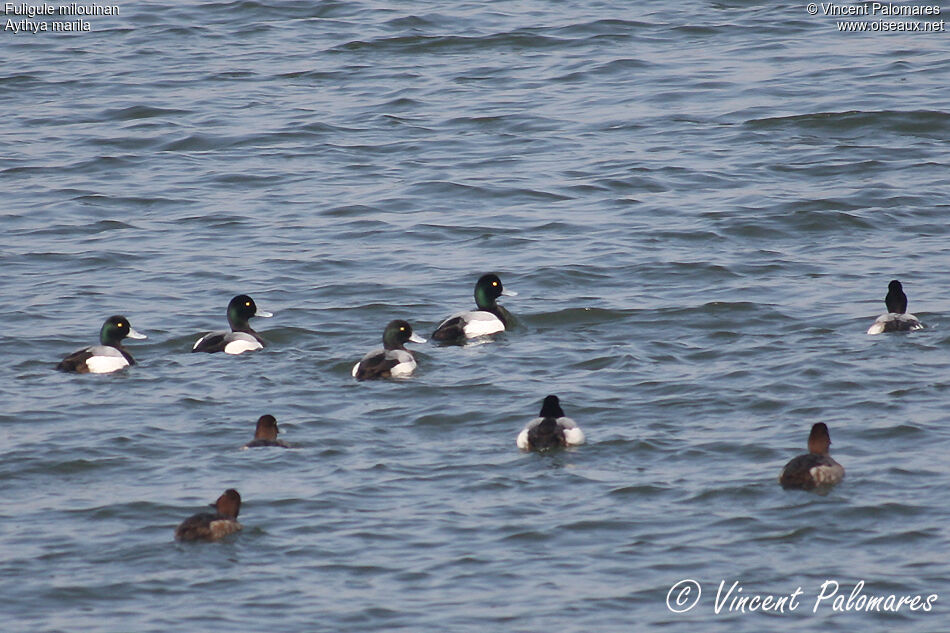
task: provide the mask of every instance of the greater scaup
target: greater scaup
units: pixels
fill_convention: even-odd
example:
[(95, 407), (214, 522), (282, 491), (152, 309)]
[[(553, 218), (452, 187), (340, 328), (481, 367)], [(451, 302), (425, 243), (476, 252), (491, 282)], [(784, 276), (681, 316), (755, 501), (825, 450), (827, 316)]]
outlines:
[(815, 423), (812, 428), (808, 440), (808, 447), (809, 453), (800, 455), (789, 461), (779, 477), (779, 482), (784, 489), (826, 490), (842, 480), (845, 473), (844, 468), (829, 455), (829, 449), (831, 442), (827, 426), (823, 423)]
[(885, 298), (887, 313), (880, 315), (868, 330), (867, 334), (875, 334), (898, 331), (911, 331), (920, 329), (924, 327), (915, 315), (906, 313), (908, 301), (906, 295), (903, 290), (901, 282), (893, 279), (888, 286), (888, 292)]
[(253, 441), (246, 444), (243, 448), (270, 447), (277, 447), (290, 448), (289, 444), (277, 438), (279, 431), (276, 419), (273, 415), (263, 415), (258, 419)]
[(530, 421), (517, 437), (516, 444), (521, 450), (543, 450), (560, 447), (578, 445), (584, 443), (585, 435), (573, 420), (565, 416), (557, 396), (549, 395), (544, 399), (539, 417)]
[(69, 355), (56, 366), (58, 370), (81, 373), (109, 373), (135, 364), (134, 360), (121, 343), (124, 338), (145, 339), (146, 336), (135, 331), (124, 316), (116, 315), (107, 319), (100, 330), (100, 345), (88, 347)]
[(184, 521), (175, 529), (175, 539), (182, 541), (204, 540), (211, 541), (219, 539), (242, 529), (241, 524), (237, 522), (241, 501), (239, 493), (233, 489), (227, 489), (211, 506), (216, 509), (216, 513), (197, 513)]
[(352, 369), (352, 375), (358, 380), (395, 377), (405, 377), (411, 375), (417, 365), (413, 354), (403, 346), (407, 341), (423, 343), (427, 340), (413, 333), (409, 322), (402, 320), (394, 320), (387, 325), (383, 334), (383, 348), (368, 352)]
[(240, 354), (244, 352), (262, 349), (264, 340), (249, 326), (249, 319), (253, 317), (272, 317), (272, 313), (259, 309), (253, 299), (247, 295), (238, 295), (229, 302), (227, 310), (228, 321), (231, 327), (231, 331), (217, 331), (209, 333), (199, 339), (194, 345), (192, 351), (213, 353), (222, 352), (229, 354)]
[(496, 299), (500, 296), (516, 296), (516, 292), (505, 290), (499, 277), (494, 274), (486, 274), (479, 278), (475, 286), (474, 295), (478, 310), (461, 312), (451, 315), (442, 322), (432, 334), (433, 339), (439, 341), (452, 341), (488, 335), (503, 331), (513, 323), (512, 315), (503, 307), (497, 304)]

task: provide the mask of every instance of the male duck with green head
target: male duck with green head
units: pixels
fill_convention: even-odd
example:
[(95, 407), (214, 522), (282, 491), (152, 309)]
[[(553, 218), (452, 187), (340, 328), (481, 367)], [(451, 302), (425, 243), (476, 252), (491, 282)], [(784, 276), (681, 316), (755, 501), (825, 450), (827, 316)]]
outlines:
[(404, 347), (405, 343), (410, 341), (418, 343), (426, 343), (425, 339), (415, 334), (407, 321), (401, 320), (394, 320), (387, 325), (383, 334), (384, 348), (370, 351), (352, 368), (352, 375), (358, 380), (397, 377), (406, 377), (412, 374), (417, 365), (413, 354)]
[(474, 294), (478, 310), (461, 312), (451, 315), (442, 322), (432, 334), (433, 339), (439, 341), (453, 341), (479, 337), (497, 333), (503, 331), (513, 323), (513, 317), (504, 307), (497, 304), (496, 299), (500, 296), (514, 296), (518, 293), (505, 290), (499, 277), (494, 274), (485, 274), (477, 281)]
[(100, 345), (88, 347), (73, 353), (65, 358), (57, 365), (57, 369), (64, 371), (82, 373), (110, 373), (135, 364), (134, 360), (121, 343), (124, 338), (145, 339), (146, 336), (135, 331), (124, 316), (116, 315), (106, 320), (100, 331)]
[(247, 295), (238, 295), (230, 301), (227, 310), (228, 321), (232, 331), (219, 331), (211, 332), (200, 338), (194, 345), (192, 351), (213, 353), (222, 352), (229, 354), (240, 354), (246, 351), (258, 350), (263, 348), (263, 339), (249, 326), (249, 319), (253, 317), (272, 317), (272, 313), (259, 309), (253, 299)]

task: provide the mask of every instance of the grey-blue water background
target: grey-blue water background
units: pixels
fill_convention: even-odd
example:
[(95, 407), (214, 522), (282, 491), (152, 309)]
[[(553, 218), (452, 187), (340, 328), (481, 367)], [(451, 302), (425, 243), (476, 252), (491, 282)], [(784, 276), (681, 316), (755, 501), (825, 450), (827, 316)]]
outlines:
[[(3, 346), (0, 481), (0, 630), (12, 631), (560, 631), (945, 631), (950, 601), (948, 423), (948, 173), (950, 42), (945, 33), (839, 33), (833, 18), (809, 15), (803, 3), (739, 2), (263, 2), (121, 2), (119, 17), (91, 16), (87, 33), (0, 34), (0, 155)], [(505, 301), (521, 325), (489, 344), (464, 347), (415, 346), (420, 368), (409, 381), (359, 384), (348, 373), (392, 318), (406, 318), (425, 336), (444, 315), (471, 306), (474, 280), (493, 270), (520, 296)], [(848, 477), (828, 496), (782, 491), (775, 478), (817, 420), (826, 422)], [(101, 321), (117, 312), (150, 338), (127, 345), (140, 364), (116, 375), (77, 377), (52, 370), (59, 358), (96, 340)], [(224, 326), (227, 301), (244, 291), (277, 316), (257, 322), (269, 347), (240, 357), (188, 353), (199, 333)], [(589, 436), (585, 447), (548, 455), (519, 454), (513, 439), (551, 392)], [(216, 545), (174, 543), (173, 527), (233, 485), (244, 497), (242, 533)], [(811, 607), (827, 578), (846, 595), (863, 579), (865, 595), (940, 595), (931, 613), (869, 614)], [(740, 581), (744, 594), (804, 592), (797, 611), (774, 615), (713, 612), (719, 581)], [(912, 335), (866, 336), (892, 277), (903, 280), (913, 311), (930, 327)], [(259, 414), (275, 414), (296, 450), (241, 451)], [(686, 577), (702, 583), (701, 603), (684, 615), (666, 609), (668, 589)]]

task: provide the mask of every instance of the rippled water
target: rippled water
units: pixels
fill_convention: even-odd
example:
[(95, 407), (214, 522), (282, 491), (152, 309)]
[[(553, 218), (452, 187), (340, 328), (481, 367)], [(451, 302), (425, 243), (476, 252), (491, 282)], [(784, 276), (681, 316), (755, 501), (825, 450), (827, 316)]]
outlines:
[[(832, 19), (769, 3), (525, 2), (269, 2), (121, 3), (119, 17), (91, 16), (88, 34), (2, 33), (0, 152), (3, 340), (0, 484), (0, 628), (4, 631), (526, 631), (796, 631), (939, 630), (950, 602), (946, 407), (950, 340), (945, 332), (950, 128), (947, 34), (839, 34)], [(425, 336), (448, 313), (471, 307), (474, 280), (493, 270), (520, 296), (504, 300), (520, 324), (488, 345), (415, 347), (420, 369), (406, 382), (354, 383), (348, 371), (393, 318), (406, 318)], [(781, 490), (775, 478), (817, 420), (827, 422), (847, 479), (827, 496)], [(122, 312), (149, 340), (128, 343), (139, 365), (117, 375), (77, 376), (52, 371), (60, 357), (94, 341), (104, 318)], [(226, 302), (244, 291), (277, 316), (257, 323), (269, 346), (240, 358), (188, 353), (198, 334), (224, 326)], [(520, 454), (513, 440), (551, 392), (587, 433), (587, 445), (551, 454)], [(174, 525), (233, 486), (241, 490), (243, 532), (216, 545), (174, 543)], [(867, 613), (812, 606), (829, 578), (847, 595), (863, 579), (865, 595), (939, 595), (931, 612)], [(908, 335), (866, 336), (892, 277), (901, 279), (925, 330)], [(714, 612), (719, 581), (742, 583), (743, 594), (801, 594), (799, 609), (781, 614)], [(274, 413), (295, 450), (241, 451), (261, 413)], [(699, 580), (703, 597), (688, 614), (667, 609), (669, 589), (682, 579)]]

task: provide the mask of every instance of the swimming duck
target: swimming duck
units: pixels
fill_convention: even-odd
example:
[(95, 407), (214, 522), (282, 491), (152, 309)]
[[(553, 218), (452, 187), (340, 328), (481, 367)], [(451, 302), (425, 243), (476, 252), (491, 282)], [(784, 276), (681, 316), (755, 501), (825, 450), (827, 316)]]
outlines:
[(368, 352), (352, 369), (352, 375), (358, 380), (395, 377), (405, 377), (411, 375), (417, 365), (413, 355), (403, 346), (407, 341), (423, 343), (427, 340), (413, 333), (410, 323), (403, 320), (394, 320), (387, 325), (383, 334), (383, 348)]
[(779, 478), (779, 482), (784, 489), (821, 490), (826, 490), (842, 480), (845, 473), (844, 468), (829, 455), (829, 449), (831, 442), (827, 426), (823, 423), (815, 423), (812, 428), (808, 440), (808, 447), (809, 453), (800, 455), (792, 459), (784, 468)]
[(886, 332), (901, 331), (911, 331), (920, 329), (924, 327), (915, 315), (906, 313), (908, 300), (906, 295), (903, 291), (901, 282), (893, 279), (888, 286), (888, 292), (885, 298), (887, 313), (879, 316), (866, 333), (872, 335)]
[(513, 323), (513, 317), (505, 308), (497, 304), (496, 299), (500, 296), (517, 296), (516, 292), (505, 290), (499, 277), (494, 274), (486, 274), (479, 278), (475, 286), (474, 295), (478, 310), (455, 313), (444, 320), (431, 335), (433, 339), (439, 341), (451, 341), (488, 335), (503, 331)]
[(132, 329), (128, 320), (124, 316), (116, 315), (107, 319), (100, 330), (100, 345), (88, 347), (73, 353), (62, 360), (56, 368), (63, 371), (82, 373), (109, 373), (135, 364), (134, 360), (121, 343), (124, 338), (143, 339), (147, 337)]
[(251, 317), (270, 317), (274, 314), (259, 309), (253, 299), (247, 295), (238, 295), (229, 302), (227, 310), (228, 321), (231, 327), (231, 331), (219, 331), (211, 332), (202, 337), (194, 344), (192, 352), (224, 352), (228, 354), (240, 354), (244, 352), (262, 349), (263, 345), (263, 340), (250, 326), (248, 322)]
[(539, 417), (529, 422), (516, 438), (516, 445), (523, 450), (543, 450), (560, 447), (578, 445), (584, 443), (585, 437), (582, 431), (572, 419), (566, 417), (560, 405), (558, 397), (554, 395), (548, 395), (543, 402)]
[(241, 502), (241, 497), (235, 489), (227, 489), (211, 506), (216, 509), (216, 513), (197, 513), (184, 521), (175, 529), (175, 539), (182, 541), (202, 540), (213, 541), (243, 529), (241, 524), (237, 520)]
[(259, 447), (277, 447), (290, 448), (289, 444), (277, 438), (279, 431), (276, 419), (271, 415), (263, 415), (258, 419), (254, 437), (254, 439), (243, 447), (244, 449)]

